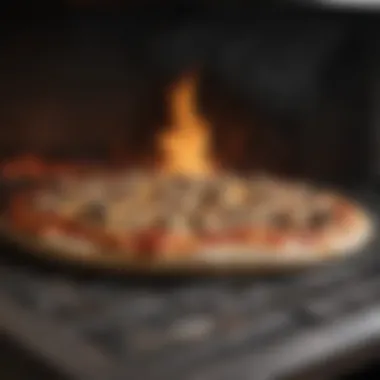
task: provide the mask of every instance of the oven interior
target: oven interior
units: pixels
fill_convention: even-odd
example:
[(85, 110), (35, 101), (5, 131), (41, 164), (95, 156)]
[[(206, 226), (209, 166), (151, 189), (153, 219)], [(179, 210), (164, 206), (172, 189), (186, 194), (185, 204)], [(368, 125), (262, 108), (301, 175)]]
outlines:
[(277, 10), (272, 8), (245, 12), (239, 8), (170, 6), (162, 9), (159, 14), (142, 7), (132, 7), (124, 12), (70, 13), (67, 17), (44, 19), (37, 23), (20, 20), (3, 26), (3, 56), (0, 73), (2, 85), (0, 118), (2, 122), (0, 148), (5, 163), (28, 155), (36, 156), (48, 163), (55, 160), (118, 161), (130, 166), (138, 164), (157, 164), (160, 159), (160, 136), (176, 125), (193, 123), (193, 135), (203, 128), (207, 130), (211, 154), (217, 165), (232, 170), (266, 171), (318, 180), (353, 183), (369, 177), (371, 168), (371, 130), (374, 54), (371, 45), (374, 21), (369, 17), (334, 12)]
[[(88, 163), (102, 161), (124, 165), (126, 170), (136, 164), (155, 165), (159, 162), (159, 137), (172, 125), (190, 123), (193, 134), (206, 125), (213, 159), (221, 166), (238, 171), (263, 170), (283, 175), (343, 185), (348, 189), (376, 183), (376, 137), (377, 19), (374, 15), (350, 12), (262, 7), (249, 11), (237, 6), (215, 4), (211, 6), (191, 6), (184, 4), (148, 8), (136, 5), (104, 11), (63, 11), (58, 18), (40, 16), (39, 22), (20, 18), (1, 26), (2, 46), (0, 104), (0, 150), (4, 166), (21, 159), (37, 159), (45, 163), (83, 161)], [(158, 380), (162, 378), (220, 380), (233, 378), (263, 380), (286, 377), (320, 364), (321, 358), (333, 363), (320, 377), (326, 379), (349, 370), (347, 351), (361, 348), (361, 358), (373, 357), (373, 351), (367, 349), (379, 335), (380, 327), (373, 316), (380, 291), (376, 245), (344, 262), (299, 273), (271, 277), (165, 278), (120, 277), (59, 267), (29, 260), (12, 246), (4, 244), (0, 270), (0, 322), (6, 334), (69, 378), (98, 380), (130, 378)], [(358, 198), (376, 212), (380, 204), (374, 186), (358, 192)]]

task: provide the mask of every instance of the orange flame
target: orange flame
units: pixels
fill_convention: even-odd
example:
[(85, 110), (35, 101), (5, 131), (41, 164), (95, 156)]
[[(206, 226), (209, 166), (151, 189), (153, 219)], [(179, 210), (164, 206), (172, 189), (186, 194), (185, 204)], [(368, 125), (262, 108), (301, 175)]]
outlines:
[(174, 86), (169, 95), (169, 102), (171, 121), (171, 126), (167, 129), (158, 138), (158, 146), (163, 157), (160, 168), (165, 174), (203, 175), (211, 174), (215, 168), (210, 152), (211, 144), (211, 131), (207, 121), (200, 116), (196, 111), (196, 95), (198, 83), (195, 76), (191, 75), (187, 75), (180, 79)]
[[(156, 145), (162, 157), (158, 169), (165, 174), (183, 174), (191, 176), (202, 176), (212, 174), (215, 170), (216, 166), (211, 153), (212, 140), (211, 129), (208, 122), (196, 111), (196, 101), (198, 81), (195, 75), (186, 75), (176, 82), (169, 93), (168, 102), (171, 122), (169, 127), (161, 134), (157, 136)], [(2, 176), (6, 178), (18, 178), (25, 177), (40, 178), (61, 173), (76, 172), (81, 169), (85, 169), (89, 164), (72, 163), (68, 162), (61, 163), (53, 162), (38, 155), (24, 154), (13, 158), (1, 163), (0, 167)], [(112, 145), (110, 158), (113, 164), (122, 165), (129, 160), (123, 147), (117, 143)]]

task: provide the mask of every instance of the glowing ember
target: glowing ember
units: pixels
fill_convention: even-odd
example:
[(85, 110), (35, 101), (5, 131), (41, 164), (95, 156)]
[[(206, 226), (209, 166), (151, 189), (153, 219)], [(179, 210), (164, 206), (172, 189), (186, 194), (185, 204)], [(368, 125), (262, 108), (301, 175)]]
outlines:
[(171, 125), (158, 139), (159, 148), (163, 157), (160, 168), (165, 174), (174, 174), (179, 173), (189, 175), (201, 175), (210, 174), (215, 168), (210, 152), (211, 142), (211, 131), (207, 122), (196, 111), (196, 98), (197, 82), (194, 76), (189, 75), (183, 78), (174, 85), (169, 97), (169, 101), (171, 120)]

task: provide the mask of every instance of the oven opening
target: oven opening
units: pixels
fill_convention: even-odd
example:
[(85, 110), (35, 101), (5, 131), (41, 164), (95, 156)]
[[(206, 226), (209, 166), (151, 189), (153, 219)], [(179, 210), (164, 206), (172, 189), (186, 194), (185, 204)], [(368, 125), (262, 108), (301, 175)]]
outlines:
[[(328, 16), (311, 12), (304, 15), (272, 13), (245, 19), (243, 15), (227, 17), (225, 13), (211, 13), (212, 17), (199, 11), (185, 17), (166, 16), (164, 26), (142, 15), (142, 11), (133, 13), (128, 20), (113, 15), (91, 18), (70, 18), (56, 25), (48, 22), (37, 27), (16, 29), (6, 35), (2, 68), (4, 106), (0, 109), (1, 131), (2, 172), (6, 176), (14, 176), (22, 172), (37, 176), (47, 171), (73, 170), (76, 166), (104, 164), (119, 168), (148, 167), (165, 172), (181, 172), (189, 175), (210, 174), (220, 171), (265, 172), (324, 181), (351, 183), (360, 181), (369, 174), (370, 139), (368, 85), (368, 64), (364, 50), (353, 36), (357, 33), (357, 22), (344, 15)], [(141, 16), (138, 22), (130, 23), (137, 13)]]
[[(202, 88), (200, 75), (195, 72), (186, 72), (173, 82), (163, 87), (161, 93), (161, 111), (164, 115), (160, 122), (149, 120), (145, 126), (145, 137), (138, 130), (139, 125), (130, 125), (133, 121), (127, 119), (119, 120), (105, 120), (98, 131), (99, 135), (91, 142), (91, 134), (96, 134), (96, 125), (91, 125), (95, 118), (89, 116), (89, 120), (82, 120), (82, 125), (75, 121), (78, 130), (71, 127), (61, 129), (66, 123), (70, 123), (65, 112), (71, 111), (58, 102), (43, 101), (42, 104), (33, 105), (20, 126), (30, 139), (24, 142), (24, 148), (14, 147), (17, 152), (5, 157), (2, 169), (3, 177), (10, 178), (25, 175), (37, 178), (47, 173), (55, 174), (69, 172), (83, 166), (105, 165), (127, 171), (137, 167), (143, 167), (168, 175), (211, 176), (223, 171), (238, 172), (268, 172), (285, 175), (292, 172), (289, 157), (290, 149), (274, 129), (260, 125), (258, 120), (242, 118), (240, 114), (231, 119), (228, 103), (224, 105), (224, 109), (202, 112), (200, 102), (201, 90), (211, 92), (208, 97), (215, 97), (215, 90)], [(81, 144), (76, 144), (76, 140), (82, 139)], [(61, 132), (61, 140), (55, 136)], [(98, 146), (91, 149), (91, 143)], [(143, 102), (138, 108), (144, 109)], [(118, 132), (116, 123), (120, 123)]]

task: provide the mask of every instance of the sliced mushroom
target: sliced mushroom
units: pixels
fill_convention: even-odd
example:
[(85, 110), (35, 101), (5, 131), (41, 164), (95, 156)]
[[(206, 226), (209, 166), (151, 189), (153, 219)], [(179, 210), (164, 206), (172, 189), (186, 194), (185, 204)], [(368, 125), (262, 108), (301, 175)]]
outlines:
[(107, 193), (107, 199), (108, 203), (118, 203), (123, 202), (127, 197), (128, 199), (128, 194), (125, 188), (125, 184), (123, 179), (114, 176), (109, 179), (109, 180), (107, 184), (106, 195)]
[(102, 226), (106, 224), (107, 218), (107, 208), (105, 204), (99, 201), (94, 201), (86, 204), (81, 207), (78, 211), (75, 217), (77, 220), (85, 222), (90, 224)]
[(292, 214), (287, 211), (280, 211), (272, 214), (270, 218), (271, 218), (271, 225), (276, 228), (283, 230), (285, 230), (290, 229), (293, 225), (294, 227), (294, 222), (292, 219)]
[(249, 225), (250, 219), (250, 214), (245, 208), (241, 207), (236, 207), (238, 208), (234, 208), (224, 209), (222, 213), (222, 219), (224, 227), (224, 228), (233, 229), (244, 227), (245, 227)]
[(189, 193), (194, 186), (194, 182), (189, 178), (183, 176), (177, 175), (179, 176), (173, 176), (162, 178), (157, 182), (157, 190), (156, 194), (159, 199), (164, 202), (173, 202), (177, 203), (183, 196)]
[(60, 201), (58, 207), (57, 206), (58, 213), (66, 217), (73, 218), (75, 218), (79, 210), (83, 207), (84, 203), (82, 199), (76, 198), (74, 199), (68, 199), (70, 200), (65, 199)]
[(248, 189), (246, 199), (247, 207), (260, 207), (278, 201), (278, 197), (280, 196), (280, 188), (274, 181), (270, 181), (265, 179), (261, 179), (257, 180), (252, 180), (246, 184)]
[(247, 198), (249, 194), (248, 189), (246, 185), (243, 181), (235, 179), (231, 179), (231, 181), (224, 184), (220, 189), (220, 200), (223, 206), (227, 207), (242, 206)]
[(206, 209), (204, 210), (200, 210), (191, 216), (191, 225), (193, 229), (197, 232), (202, 233), (210, 233), (219, 232), (223, 230), (226, 226), (225, 220), (223, 218), (219, 210), (215, 209)]
[(199, 207), (201, 210), (204, 209), (208, 209), (216, 206), (221, 203), (220, 202), (220, 190), (216, 184), (214, 183), (206, 183), (199, 193)]
[(53, 194), (57, 195), (62, 201), (67, 200), (75, 200), (80, 189), (80, 183), (74, 178), (69, 177), (65, 177), (58, 180), (52, 180), (47, 189), (47, 192), (51, 192)]
[(189, 217), (185, 215), (180, 213), (172, 212), (173, 213), (168, 213), (157, 218), (155, 225), (161, 228), (171, 231), (181, 233), (187, 233), (191, 231), (191, 225)]
[(61, 200), (61, 196), (54, 188), (52, 189), (48, 188), (48, 189), (36, 192), (31, 204), (33, 208), (39, 211), (46, 212), (54, 211), (58, 209)]
[(106, 228), (111, 231), (120, 231), (132, 228), (138, 215), (140, 214), (141, 210), (137, 209), (132, 199), (124, 199), (124, 201), (114, 202), (109, 202), (107, 206), (107, 213)]
[(151, 196), (152, 192), (152, 184), (154, 183), (152, 177), (142, 172), (134, 172), (120, 179), (120, 181), (115, 181), (115, 193), (122, 193), (124, 198), (128, 198), (141, 200), (147, 199)]
[(324, 227), (328, 225), (332, 218), (332, 214), (331, 211), (327, 210), (319, 209), (321, 210), (313, 210), (309, 216), (307, 223), (309, 228), (312, 229), (319, 229)]

